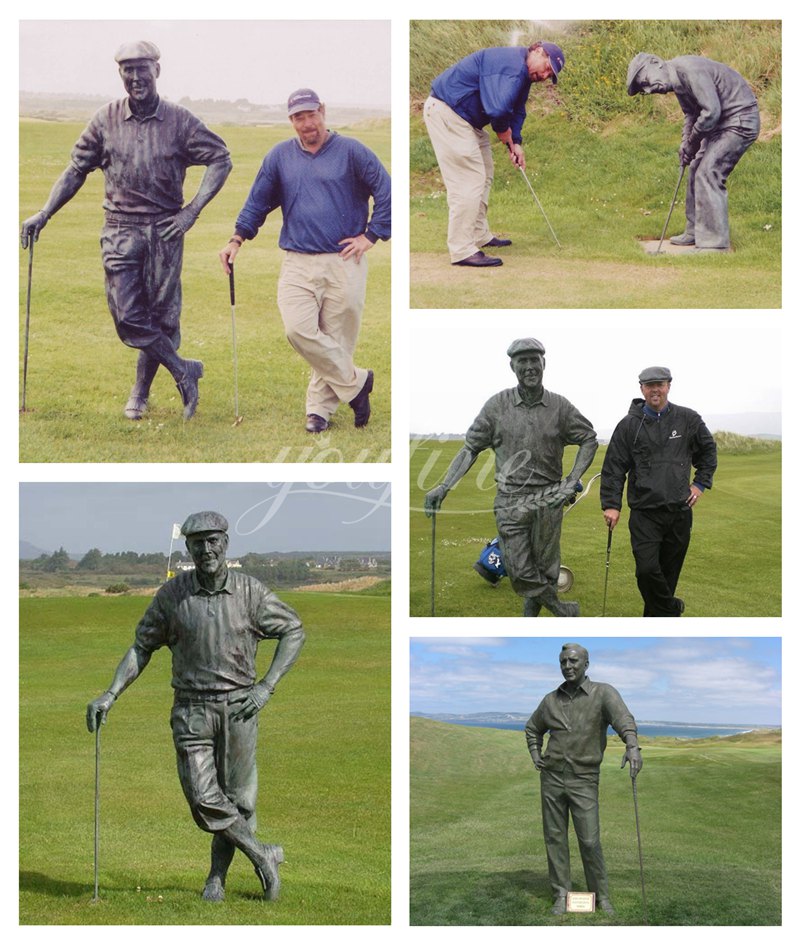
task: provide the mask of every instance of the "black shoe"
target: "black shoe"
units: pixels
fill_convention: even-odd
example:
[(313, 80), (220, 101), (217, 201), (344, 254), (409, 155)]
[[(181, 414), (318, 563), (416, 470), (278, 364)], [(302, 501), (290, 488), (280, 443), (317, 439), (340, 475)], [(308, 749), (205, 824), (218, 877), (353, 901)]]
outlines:
[(305, 428), (308, 433), (317, 434), (323, 432), (329, 428), (330, 424), (327, 420), (316, 414), (307, 414)]
[(186, 360), (186, 372), (182, 381), (176, 385), (181, 395), (184, 406), (184, 420), (189, 420), (194, 416), (199, 400), (199, 392), (198, 381), (204, 374), (203, 362), (195, 360)]
[(280, 879), (278, 869), (279, 864), (284, 862), (284, 852), (282, 846), (270, 845), (262, 845), (262, 857), (258, 865), (254, 865), (255, 872), (261, 882), (264, 898), (273, 901), (278, 899), (280, 888)]
[(491, 240), (484, 244), (483, 243), (483, 248), (489, 247), (494, 248), (499, 248), (506, 247), (512, 245), (512, 240), (495, 237), (494, 236)]
[(476, 267), (495, 267), (503, 264), (501, 259), (486, 255), (480, 250), (468, 257), (459, 261), (452, 263), (452, 265)]
[(371, 411), (369, 396), (373, 389), (374, 381), (374, 375), (372, 370), (369, 370), (365, 383), (358, 395), (349, 402), (349, 406), (353, 409), (355, 415), (354, 420), (354, 425), (358, 428), (366, 426), (370, 417)]

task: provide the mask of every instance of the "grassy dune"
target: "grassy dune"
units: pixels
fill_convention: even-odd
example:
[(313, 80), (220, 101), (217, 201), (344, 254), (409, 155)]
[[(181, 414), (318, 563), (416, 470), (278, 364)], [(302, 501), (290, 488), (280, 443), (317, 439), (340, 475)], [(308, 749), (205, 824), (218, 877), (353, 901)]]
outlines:
[[(686, 616), (781, 616), (781, 458), (780, 445), (772, 442), (766, 451), (721, 452), (714, 486), (694, 512), (693, 534), (677, 593), (686, 600)], [(436, 523), (436, 616), (521, 616), (521, 603), (506, 578), (494, 589), (471, 569), (485, 543), (497, 535), (492, 507), (494, 496), (494, 456), (487, 450), (446, 499)], [(429, 616), (431, 603), (431, 522), (423, 513), (424, 494), (440, 481), (462, 441), (413, 440), (411, 444), (410, 523), (410, 604), (412, 616)], [(580, 601), (583, 616), (598, 616), (602, 613), (607, 535), (599, 506), (599, 481), (592, 486), (589, 494), (564, 515), (561, 545), (562, 564), (572, 570), (576, 581), (566, 598)], [(642, 604), (636, 584), (627, 523), (628, 511), (624, 505), (620, 523), (613, 533), (606, 612), (606, 617), (641, 616)], [(601, 469), (606, 447), (601, 446), (589, 471), (584, 476), (585, 483)], [(573, 456), (568, 450), (563, 467), (569, 470)]]
[[(422, 308), (482, 307), (501, 308), (722, 308), (779, 307), (781, 303), (781, 33), (780, 21), (597, 21), (556, 22), (540, 28), (523, 21), (413, 22), (411, 34), (410, 100), (411, 126), (411, 305)], [(461, 57), (484, 46), (528, 43), (534, 39), (554, 40), (564, 47), (568, 63), (557, 86), (546, 83), (532, 87), (523, 134), (529, 178), (563, 247), (558, 250), (519, 172), (512, 167), (500, 144), (494, 144), (495, 176), (489, 218), (497, 234), (513, 238), (514, 246), (502, 251), (505, 266), (487, 273), (450, 267), (446, 252), (447, 207), (445, 191), (420, 112), (432, 78)], [(628, 97), (625, 87), (626, 63), (642, 49), (667, 57), (696, 53), (730, 64), (748, 79), (759, 97), (763, 132), (734, 171), (729, 183), (733, 254), (673, 257), (646, 255), (636, 240), (660, 237), (679, 172), (677, 154), (683, 117), (674, 96)], [(683, 225), (683, 186), (667, 235), (680, 232)]]
[[(281, 597), (299, 610), (309, 636), (302, 655), (260, 717), (258, 831), (262, 839), (284, 843), (286, 853), (281, 900), (269, 904), (259, 898), (260, 886), (247, 860), (237, 854), (229, 876), (227, 902), (214, 907), (198, 898), (208, 867), (209, 836), (194, 826), (178, 782), (169, 724), (171, 697), (169, 652), (159, 650), (143, 675), (116, 703), (102, 732), (100, 903), (91, 906), (93, 875), (94, 738), (85, 730), (85, 704), (106, 687), (147, 603), (147, 598), (30, 600), (20, 602), (20, 920), (21, 924), (150, 925), (213, 924), (385, 924), (390, 920), (389, 691), (389, 597), (286, 592)], [(265, 672), (273, 647), (267, 642), (259, 650), (259, 673)]]
[[(355, 430), (351, 409), (342, 407), (330, 432), (313, 438), (305, 432), (305, 392), (310, 370), (286, 341), (276, 301), (276, 285), (283, 254), (277, 245), (281, 213), (272, 214), (255, 241), (246, 245), (236, 264), (236, 314), (240, 426), (235, 427), (231, 311), (228, 281), (216, 256), (228, 238), (265, 152), (290, 134), (289, 128), (245, 128), (232, 126), (218, 129), (231, 151), (235, 167), (225, 186), (186, 237), (183, 272), (182, 355), (205, 361), (198, 413), (189, 425), (183, 422), (180, 397), (171, 378), (161, 369), (154, 384), (150, 414), (141, 422), (126, 421), (121, 412), (133, 381), (136, 353), (118, 341), (105, 300), (99, 245), (103, 183), (100, 172), (90, 175), (80, 193), (51, 220), (35, 246), (26, 413), (20, 416), (20, 460), (29, 462), (387, 462), (390, 455), (390, 243), (378, 243), (367, 257), (370, 272), (357, 361), (375, 370), (374, 412), (367, 429)], [(42, 207), (55, 180), (67, 164), (80, 124), (23, 121), (20, 126), (20, 214), (23, 219)], [(374, 150), (388, 168), (390, 163), (390, 129), (387, 121), (341, 132), (352, 135)], [(20, 252), (20, 389), (28, 252)], [(203, 169), (191, 168), (184, 189), (187, 200), (196, 192)]]
[[(590, 915), (550, 916), (551, 897), (541, 826), (538, 776), (531, 764), (522, 732), (471, 728), (411, 718), (411, 925), (527, 925), (586, 926), (643, 924), (641, 886), (630, 777), (618, 767), (625, 747), (616, 737), (610, 739), (600, 782), (601, 835), (616, 916)], [(655, 925), (775, 925), (781, 923), (781, 762), (779, 733), (757, 733), (732, 738), (692, 740), (642, 738), (644, 768), (637, 782), (649, 924)], [(572, 877), (575, 889), (585, 889), (577, 843), (571, 838)]]

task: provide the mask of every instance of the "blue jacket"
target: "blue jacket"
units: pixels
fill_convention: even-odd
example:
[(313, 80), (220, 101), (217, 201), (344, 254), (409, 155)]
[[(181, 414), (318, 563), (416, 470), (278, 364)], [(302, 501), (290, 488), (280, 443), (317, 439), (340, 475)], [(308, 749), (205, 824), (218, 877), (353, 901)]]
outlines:
[[(278, 242), (281, 249), (309, 254), (341, 252), (341, 239), (365, 234), (371, 242), (389, 239), (391, 234), (391, 187), (389, 175), (373, 152), (358, 141), (332, 132), (321, 148), (314, 154), (303, 149), (296, 138), (274, 146), (266, 156), (236, 222), (236, 232), (249, 239), (254, 238), (270, 212), (280, 207), (284, 218)], [(369, 219), (369, 197), (374, 199), (372, 215)]]
[(526, 67), (527, 47), (494, 47), (476, 51), (456, 63), (434, 79), (431, 86), (432, 95), (445, 103), (473, 127), (482, 128), (489, 124), (497, 134), (511, 129), (513, 142), (522, 143), (521, 131), (526, 115), (526, 103), (532, 84)]

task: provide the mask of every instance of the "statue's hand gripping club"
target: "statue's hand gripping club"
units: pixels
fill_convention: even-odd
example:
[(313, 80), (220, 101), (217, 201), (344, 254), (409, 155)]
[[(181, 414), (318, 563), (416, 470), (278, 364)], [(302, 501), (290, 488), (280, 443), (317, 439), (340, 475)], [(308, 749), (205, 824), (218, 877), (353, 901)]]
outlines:
[(87, 727), (89, 732), (94, 732), (100, 724), (105, 724), (107, 715), (117, 698), (110, 691), (106, 691), (100, 696), (92, 701), (87, 705), (86, 718)]
[(627, 762), (630, 764), (630, 777), (635, 780), (642, 767), (642, 759), (641, 752), (638, 746), (633, 746), (626, 749), (620, 767), (624, 768)]
[(429, 517), (440, 509), (444, 499), (448, 493), (448, 488), (442, 484), (429, 491), (425, 496), (424, 505), (425, 514)]

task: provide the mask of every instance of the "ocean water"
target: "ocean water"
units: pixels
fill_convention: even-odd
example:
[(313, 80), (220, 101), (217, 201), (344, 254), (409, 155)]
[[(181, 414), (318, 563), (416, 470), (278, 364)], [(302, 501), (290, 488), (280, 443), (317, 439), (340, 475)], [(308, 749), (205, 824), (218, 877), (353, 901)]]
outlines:
[[(656, 723), (640, 722), (636, 724), (640, 735), (653, 737), (662, 736), (691, 739), (718, 736), (728, 736), (753, 730), (754, 728), (767, 726), (739, 725), (688, 724), (661, 722)], [(523, 731), (525, 726), (525, 722), (497, 722), (453, 719), (448, 721), (454, 724), (476, 727), (496, 728)], [(609, 729), (610, 734), (614, 735), (613, 730)]]

